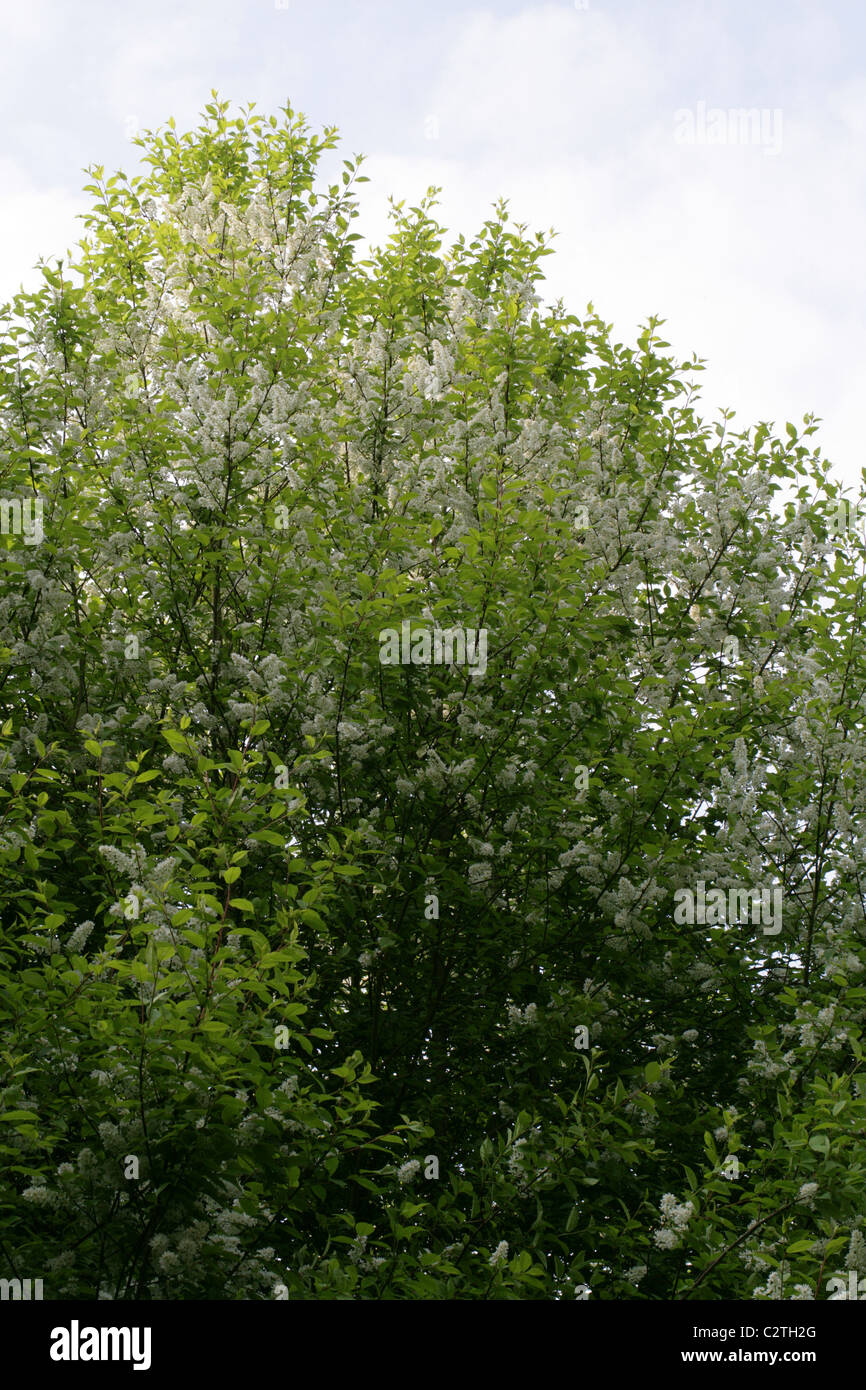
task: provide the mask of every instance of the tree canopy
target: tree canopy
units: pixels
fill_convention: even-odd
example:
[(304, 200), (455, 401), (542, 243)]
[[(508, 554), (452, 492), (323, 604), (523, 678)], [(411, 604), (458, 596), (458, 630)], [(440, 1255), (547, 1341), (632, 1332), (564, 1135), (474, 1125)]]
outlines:
[(654, 316), (627, 347), (589, 306), (581, 317), (539, 295), (550, 238), (513, 223), (503, 202), (475, 237), (446, 243), (433, 188), (415, 208), (396, 201), (386, 245), (358, 250), (360, 160), (343, 160), (332, 186), (319, 173), (338, 140), (293, 112), (235, 114), (215, 96), (196, 132), (145, 132), (137, 176), (89, 171), (92, 206), (73, 263), (43, 264), (40, 286), (6, 305), (0, 326), (0, 1005), (0, 1257), (6, 1277), (41, 1276), (52, 1299), (823, 1299), (866, 1272), (864, 1024), (864, 542), (814, 437), (817, 421), (735, 430), (727, 410), (708, 423), (698, 411), (699, 359), (676, 361)]

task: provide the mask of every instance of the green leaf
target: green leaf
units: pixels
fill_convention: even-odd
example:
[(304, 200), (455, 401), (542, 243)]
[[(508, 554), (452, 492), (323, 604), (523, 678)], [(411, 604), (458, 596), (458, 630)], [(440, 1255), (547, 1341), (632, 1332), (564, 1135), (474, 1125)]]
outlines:
[(187, 739), (181, 733), (168, 729), (162, 729), (162, 735), (173, 751), (186, 756), (190, 755), (191, 750)]

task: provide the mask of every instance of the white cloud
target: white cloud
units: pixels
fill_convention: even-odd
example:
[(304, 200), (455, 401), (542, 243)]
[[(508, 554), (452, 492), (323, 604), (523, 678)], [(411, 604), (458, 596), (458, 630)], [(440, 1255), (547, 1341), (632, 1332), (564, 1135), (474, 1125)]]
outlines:
[(632, 130), (652, 98), (657, 95), (661, 84), (653, 55), (638, 32), (601, 11), (576, 12), (558, 5), (541, 5), (502, 19), (489, 11), (469, 16), (440, 76), (432, 83), (429, 105), (465, 159), (479, 149), (506, 153), (515, 166), (547, 161), (558, 152), (590, 155), (616, 146), (623, 131)]
[(84, 233), (84, 226), (75, 216), (88, 206), (84, 197), (74, 197), (62, 188), (37, 187), (10, 160), (0, 160), (0, 187), (3, 191), (0, 221), (0, 302), (7, 302), (22, 285), (31, 290), (39, 281), (39, 273), (33, 268), (39, 257), (51, 262), (73, 247)]

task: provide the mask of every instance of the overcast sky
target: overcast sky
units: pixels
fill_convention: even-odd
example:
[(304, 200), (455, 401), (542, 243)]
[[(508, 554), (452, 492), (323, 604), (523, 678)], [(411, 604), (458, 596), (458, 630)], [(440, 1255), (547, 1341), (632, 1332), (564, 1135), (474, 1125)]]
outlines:
[(861, 0), (723, 0), (563, 0), (541, 3), (293, 0), (1, 0), (0, 300), (31, 280), (36, 258), (61, 254), (81, 236), (83, 166), (94, 163), (132, 173), (140, 166), (131, 133), (176, 118), (179, 128), (194, 128), (213, 87), (225, 98), (271, 113), (288, 101), (315, 126), (338, 125), (344, 157), (362, 151), (372, 182), (360, 188), (366, 218), (360, 228), (383, 240), (388, 194), (415, 203), (430, 183), (443, 186), (438, 217), (452, 233), (474, 231), (504, 195), (515, 220), (558, 232), (542, 292), (580, 315), (589, 301), (625, 342), (654, 311), (666, 318), (665, 336), (678, 354), (708, 359), (702, 387), (704, 412), (733, 407), (740, 427), (759, 419), (799, 422), (808, 410), (823, 418), (819, 441), (841, 477), (857, 486), (866, 457), (858, 405), (866, 395), (866, 186), (866, 7)]

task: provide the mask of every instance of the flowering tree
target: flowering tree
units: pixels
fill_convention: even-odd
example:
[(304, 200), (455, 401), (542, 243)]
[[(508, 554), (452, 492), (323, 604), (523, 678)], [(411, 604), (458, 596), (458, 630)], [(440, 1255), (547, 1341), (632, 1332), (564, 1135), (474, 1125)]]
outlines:
[(0, 1139), (0, 1254), (6, 1277), (43, 1277), (46, 1298), (848, 1298), (866, 1271), (862, 1199), (866, 1143), (863, 851), (864, 542), (836, 524), (845, 507), (810, 435), (705, 423), (695, 411), (697, 362), (675, 363), (651, 319), (632, 348), (615, 343), (591, 306), (583, 320), (538, 297), (547, 242), (497, 210), (475, 239), (444, 250), (433, 191), (415, 208), (394, 204), (391, 240), (362, 261), (355, 251), (357, 160), (321, 189), (317, 169), (336, 132), (316, 137), (290, 109), (270, 119), (214, 101), (196, 133), (151, 132), (137, 140), (150, 171), (131, 179), (92, 170), (93, 207), (73, 266), (44, 267), (42, 286), (6, 308), (0, 350), (3, 565), (0, 592), (0, 1007), (4, 1037)]

